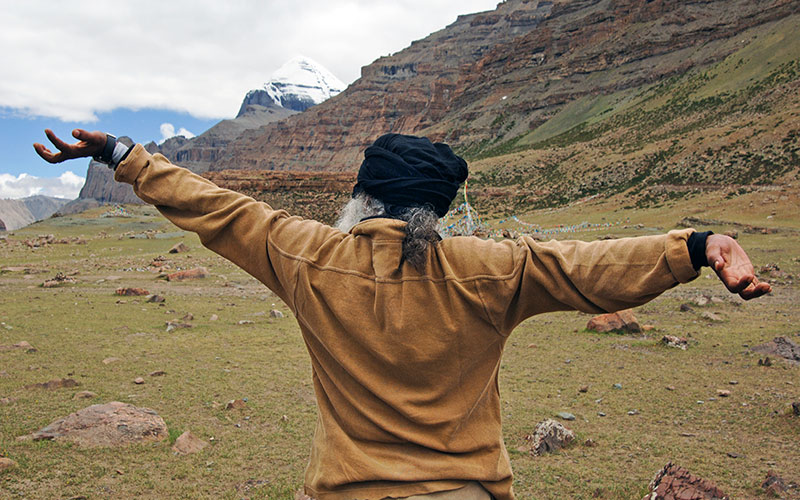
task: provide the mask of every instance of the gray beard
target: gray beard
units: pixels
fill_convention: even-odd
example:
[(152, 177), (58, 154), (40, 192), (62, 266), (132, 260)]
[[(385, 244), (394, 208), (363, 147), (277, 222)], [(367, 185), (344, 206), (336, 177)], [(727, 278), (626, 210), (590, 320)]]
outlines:
[(341, 210), (340, 215), (335, 225), (336, 228), (343, 232), (347, 233), (364, 218), (384, 214), (384, 209), (383, 204), (378, 201), (363, 194), (359, 194), (354, 198), (350, 199)]

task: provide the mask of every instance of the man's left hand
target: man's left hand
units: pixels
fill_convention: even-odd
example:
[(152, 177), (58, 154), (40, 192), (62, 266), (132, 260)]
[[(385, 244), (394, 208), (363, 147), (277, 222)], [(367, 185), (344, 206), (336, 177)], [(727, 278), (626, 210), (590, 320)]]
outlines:
[(75, 129), (72, 133), (73, 137), (80, 141), (74, 144), (67, 144), (55, 135), (50, 129), (46, 129), (45, 132), (48, 138), (59, 151), (58, 153), (52, 153), (45, 145), (38, 143), (34, 143), (33, 146), (38, 155), (50, 163), (59, 163), (70, 159), (86, 157), (92, 157), (100, 155), (105, 147), (107, 135), (99, 131), (90, 132), (82, 129)]
[(729, 291), (733, 293), (738, 293), (743, 299), (748, 300), (759, 297), (771, 291), (771, 286), (767, 283), (759, 282), (755, 275), (754, 268), (747, 254), (734, 239), (724, 235), (712, 234), (706, 240), (706, 255), (708, 263)]

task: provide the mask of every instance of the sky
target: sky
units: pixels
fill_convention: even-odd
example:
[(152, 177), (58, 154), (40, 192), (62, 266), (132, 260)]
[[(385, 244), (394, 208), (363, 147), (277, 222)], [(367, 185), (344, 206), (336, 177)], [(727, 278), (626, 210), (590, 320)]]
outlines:
[(0, 0), (0, 199), (42, 194), (72, 199), (78, 196), (88, 165), (87, 159), (73, 160), (57, 165), (48, 164), (35, 155), (32, 142), (49, 144), (42, 130), (50, 128), (63, 138), (70, 138), (71, 129), (80, 128), (130, 136), (135, 142), (161, 141), (173, 135), (197, 136), (222, 119), (234, 117), (247, 91), (261, 87), (275, 70), (292, 57), (302, 55), (318, 62), (348, 85), (360, 77), (360, 69), (380, 57), (400, 51), (415, 41), (454, 22), (458, 15), (495, 9), (499, 0), (120, 0), (112, 3), (99, 0), (72, 0), (66, 3), (49, 0)]

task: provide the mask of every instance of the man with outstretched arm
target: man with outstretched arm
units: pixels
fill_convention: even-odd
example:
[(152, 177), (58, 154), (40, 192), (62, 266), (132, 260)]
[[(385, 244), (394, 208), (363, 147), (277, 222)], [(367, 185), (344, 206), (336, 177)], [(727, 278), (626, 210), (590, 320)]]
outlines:
[(498, 242), (471, 237), (440, 238), (435, 228), (467, 176), (467, 164), (446, 145), (410, 135), (386, 134), (366, 150), (353, 193), (336, 228), (290, 215), (238, 193), (223, 189), (139, 145), (128, 148), (102, 132), (73, 131), (76, 144), (67, 144), (48, 131), (57, 153), (35, 143), (36, 153), (51, 163), (92, 156), (115, 169), (115, 180), (132, 184), (136, 194), (181, 228), (196, 232), (205, 246), (235, 263), (275, 292), (295, 314), (311, 359), (319, 415), (304, 483), (307, 494), (319, 500), (376, 500), (393, 498), (451, 500), (513, 500), (511, 464), (502, 439), (498, 375), (503, 348), (514, 327), (533, 314), (562, 310), (578, 310), (590, 313), (611, 312), (643, 304), (670, 288), (695, 279), (701, 266), (710, 264), (728, 290), (748, 300), (770, 292), (770, 286), (757, 280), (749, 258), (735, 240), (725, 236), (685, 229), (663, 235), (590, 242), (574, 241), (537, 242), (530, 238)]

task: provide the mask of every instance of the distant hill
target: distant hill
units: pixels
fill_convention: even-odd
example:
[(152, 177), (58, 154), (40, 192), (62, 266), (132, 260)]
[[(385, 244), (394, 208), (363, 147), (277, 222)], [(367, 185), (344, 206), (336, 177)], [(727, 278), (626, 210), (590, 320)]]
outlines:
[(12, 231), (28, 225), (34, 222), (48, 218), (66, 204), (70, 200), (39, 195), (35, 195), (23, 199), (5, 200), (0, 200), (0, 231)]

